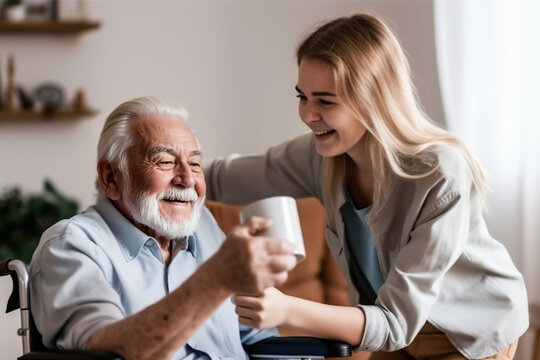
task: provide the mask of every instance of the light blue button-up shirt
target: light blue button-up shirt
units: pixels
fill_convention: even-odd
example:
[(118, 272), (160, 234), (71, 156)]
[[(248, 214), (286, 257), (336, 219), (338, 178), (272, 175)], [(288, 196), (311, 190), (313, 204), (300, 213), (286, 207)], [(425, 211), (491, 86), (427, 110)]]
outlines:
[[(122, 215), (107, 198), (100, 198), (96, 204), (83, 213), (57, 223), (44, 233), (30, 265), (30, 290), (32, 313), (45, 345), (49, 347), (84, 349), (89, 336), (96, 330), (141, 310), (162, 298), (179, 286), (207, 259), (220, 247), (225, 237), (209, 211), (204, 207), (197, 231), (186, 241), (174, 241), (173, 246), (173, 258), (168, 268), (164, 263), (158, 242), (137, 228)], [(256, 330), (239, 325), (233, 304), (227, 299), (184, 346), (174, 355), (172, 359), (247, 359), (242, 343), (251, 343), (267, 337), (277, 335), (277, 330)]]

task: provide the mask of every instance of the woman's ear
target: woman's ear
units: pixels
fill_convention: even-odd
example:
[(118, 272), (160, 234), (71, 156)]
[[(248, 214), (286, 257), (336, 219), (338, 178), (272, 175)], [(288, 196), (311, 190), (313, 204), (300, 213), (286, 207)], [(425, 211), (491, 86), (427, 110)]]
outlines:
[(117, 167), (113, 164), (103, 159), (98, 161), (97, 170), (101, 185), (103, 190), (108, 197), (113, 201), (121, 199), (121, 188), (119, 180), (121, 175)]

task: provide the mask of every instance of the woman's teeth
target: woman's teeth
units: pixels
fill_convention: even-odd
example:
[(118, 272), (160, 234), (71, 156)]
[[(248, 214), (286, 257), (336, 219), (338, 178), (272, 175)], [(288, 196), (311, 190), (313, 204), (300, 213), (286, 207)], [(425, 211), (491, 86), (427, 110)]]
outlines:
[(333, 130), (326, 130), (322, 131), (314, 131), (314, 134), (318, 136), (329, 134), (330, 133), (335, 131)]

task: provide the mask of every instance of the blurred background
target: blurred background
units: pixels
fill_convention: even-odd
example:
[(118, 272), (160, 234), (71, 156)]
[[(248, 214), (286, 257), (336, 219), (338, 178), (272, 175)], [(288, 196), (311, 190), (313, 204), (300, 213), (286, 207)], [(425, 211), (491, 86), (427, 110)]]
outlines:
[[(323, 21), (358, 12), (368, 12), (381, 16), (394, 29), (407, 53), (420, 100), (431, 119), (456, 132), (468, 142), (486, 167), (492, 183), (488, 221), (492, 234), (506, 245), (516, 264), (525, 276), (531, 300), (540, 301), (540, 286), (534, 276), (540, 272), (537, 258), (540, 254), (537, 234), (540, 229), (540, 194), (536, 188), (540, 180), (538, 135), (540, 115), (537, 109), (540, 54), (539, 6), (535, 0), (454, 0), (306, 1), (253, 0), (249, 1), (123, 0), (3, 0), (0, 27), (0, 199), (6, 199), (16, 191), (20, 194), (19, 204), (34, 193), (63, 215), (68, 203), (72, 212), (83, 210), (93, 203), (97, 141), (106, 116), (121, 102), (143, 95), (158, 95), (180, 100), (190, 112), (190, 124), (201, 141), (205, 159), (232, 153), (254, 153), (307, 131), (297, 116), (295, 47), (301, 39)], [(19, 318), (16, 312), (0, 316), (0, 359), (12, 359), (22, 352), (15, 332)], [(522, 339), (517, 359), (531, 359), (532, 335), (528, 334)], [(4, 306), (11, 289), (9, 279), (1, 278), (0, 283), (0, 305)], [(47, 179), (52, 188), (43, 188)], [(11, 9), (22, 5), (23, 10)]]

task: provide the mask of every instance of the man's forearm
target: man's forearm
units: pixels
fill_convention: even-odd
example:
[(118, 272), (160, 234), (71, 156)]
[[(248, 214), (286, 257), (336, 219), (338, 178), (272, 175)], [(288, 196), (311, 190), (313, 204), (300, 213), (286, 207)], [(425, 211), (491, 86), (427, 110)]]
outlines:
[(89, 339), (87, 343), (87, 349), (98, 349), (112, 351), (128, 359), (167, 359), (187, 342), (216, 309), (233, 292), (226, 287), (222, 278), (223, 272), (214, 256), (204, 264), (187, 280), (177, 289), (161, 300), (138, 313), (96, 331)]
[(176, 351), (185, 345), (188, 341), (225, 299), (234, 293), (249, 294), (258, 294), (263, 292), (265, 288), (283, 283), (287, 277), (287, 273), (296, 265), (296, 260), (292, 252), (293, 248), (291, 244), (276, 238), (252, 236), (269, 227), (269, 221), (261, 218), (250, 218), (244, 225), (235, 227), (218, 251), (209, 259), (177, 289), (159, 301), (138, 313), (96, 331), (87, 341), (87, 348), (112, 351), (129, 359), (168, 359)]

